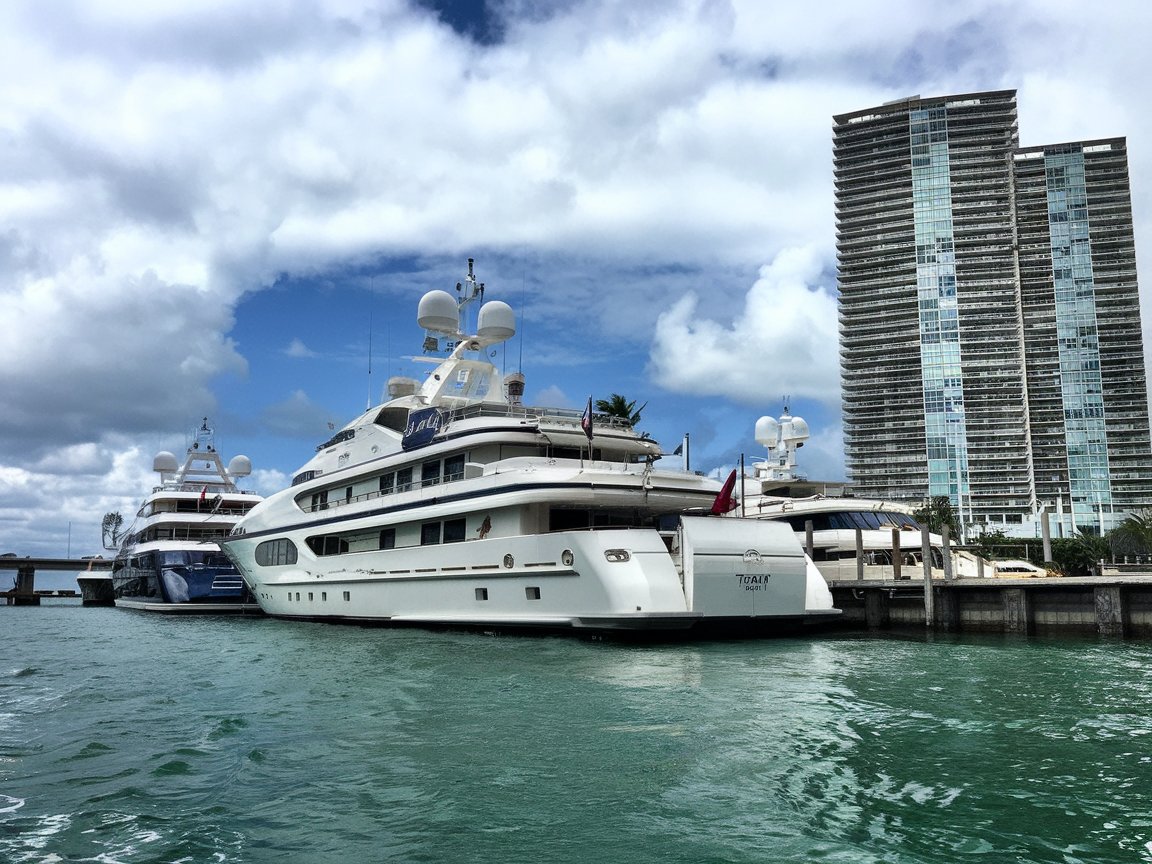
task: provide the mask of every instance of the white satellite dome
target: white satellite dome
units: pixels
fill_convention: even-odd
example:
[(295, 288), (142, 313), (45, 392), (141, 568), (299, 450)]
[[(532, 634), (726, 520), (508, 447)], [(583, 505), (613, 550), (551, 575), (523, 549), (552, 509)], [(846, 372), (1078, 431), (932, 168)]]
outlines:
[(493, 344), (505, 341), (515, 335), (515, 314), (507, 303), (498, 300), (485, 303), (479, 311), (477, 336), (486, 344)]
[(430, 331), (448, 334), (456, 334), (459, 328), (459, 309), (455, 298), (445, 290), (434, 290), (425, 294), (418, 303), (418, 323), (420, 327)]
[(775, 418), (768, 416), (762, 416), (756, 421), (754, 437), (757, 442), (766, 448), (773, 449), (778, 445), (779, 439), (780, 425)]
[(153, 470), (158, 472), (169, 473), (176, 472), (179, 468), (179, 464), (174, 454), (168, 451), (160, 451), (155, 455), (153, 465)]
[(808, 439), (810, 434), (808, 425), (804, 419), (799, 417), (792, 417), (790, 420), (790, 429), (786, 428), (784, 432), (786, 439), (797, 443), (797, 446), (802, 446), (802, 443)]
[(242, 455), (236, 455), (230, 461), (227, 468), (228, 474), (233, 477), (242, 477), (250, 475), (252, 471), (252, 465), (249, 457)]

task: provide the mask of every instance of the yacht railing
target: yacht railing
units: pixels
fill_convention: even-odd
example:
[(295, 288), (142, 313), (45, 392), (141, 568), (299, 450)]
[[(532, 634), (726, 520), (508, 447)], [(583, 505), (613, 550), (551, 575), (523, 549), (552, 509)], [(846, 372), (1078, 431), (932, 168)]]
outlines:
[[(480, 402), (449, 410), (444, 413), (444, 419), (449, 422), (477, 417), (509, 417), (525, 419), (553, 419), (565, 421), (564, 425), (573, 425), (578, 427), (584, 412), (580, 409), (514, 406), (501, 403)], [(627, 430), (632, 428), (626, 419), (606, 414), (593, 412), (593, 427), (609, 427), (614, 429)]]
[[(313, 504), (298, 503), (302, 512), (309, 513), (330, 510), (360, 502), (372, 500), (410, 491), (416, 489), (453, 483), (465, 479), (466, 474), (460, 473), (422, 480), (414, 480), (410, 483), (383, 491), (375, 490), (351, 496), (336, 497)], [(526, 466), (533, 465), (554, 466), (559, 460), (575, 463), (579, 461), (575, 459), (560, 460), (553, 457), (517, 457), (503, 460), (498, 465), (495, 473), (500, 473), (501, 467), (508, 471), (523, 470)], [(636, 465), (622, 465), (612, 462), (583, 460), (586, 468), (612, 472), (628, 472), (635, 469)]]
[[(222, 485), (218, 483), (186, 483), (178, 484), (166, 483), (153, 487), (152, 493), (165, 492), (190, 492), (199, 494), (203, 491), (205, 486)], [(243, 495), (254, 496), (260, 494), (251, 490), (229, 489), (224, 492), (214, 491), (210, 488), (208, 492), (208, 500), (216, 494)]]

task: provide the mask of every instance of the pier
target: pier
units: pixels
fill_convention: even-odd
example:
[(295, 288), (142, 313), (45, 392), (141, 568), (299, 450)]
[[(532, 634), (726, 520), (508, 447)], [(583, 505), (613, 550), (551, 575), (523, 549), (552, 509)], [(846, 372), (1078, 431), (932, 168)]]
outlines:
[(95, 558), (42, 558), (7, 556), (0, 556), (0, 571), (16, 571), (13, 587), (5, 591), (0, 591), (0, 597), (4, 598), (5, 605), (39, 605), (43, 594), (35, 591), (35, 574), (37, 570), (78, 572), (83, 571), (110, 571), (112, 563), (111, 559)]
[(842, 626), (873, 630), (914, 629), (948, 633), (995, 632), (1024, 635), (1070, 633), (1116, 637), (1152, 637), (1152, 574), (1138, 575), (1106, 572), (1100, 577), (1061, 577), (961, 579), (948, 581), (913, 582), (840, 580), (829, 583), (836, 607), (842, 610)]

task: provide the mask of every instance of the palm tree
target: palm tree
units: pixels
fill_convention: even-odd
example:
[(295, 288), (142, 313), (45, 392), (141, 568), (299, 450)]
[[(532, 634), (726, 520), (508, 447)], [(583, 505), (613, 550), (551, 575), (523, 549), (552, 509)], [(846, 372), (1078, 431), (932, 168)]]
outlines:
[(1152, 551), (1152, 511), (1146, 510), (1132, 513), (1118, 526), (1107, 535), (1111, 544), (1112, 552), (1117, 555), (1142, 554), (1147, 554)]
[(119, 512), (110, 512), (105, 514), (102, 520), (102, 532), (103, 544), (105, 549), (114, 549), (118, 543), (120, 538), (120, 532), (123, 522), (123, 518)]
[(646, 407), (647, 401), (637, 410), (635, 400), (628, 400), (622, 395), (613, 393), (608, 400), (597, 400), (595, 404), (596, 411), (605, 415), (623, 419), (631, 426), (635, 427), (639, 424), (642, 410)]
[(922, 525), (926, 525), (933, 533), (939, 533), (943, 525), (948, 525), (951, 537), (958, 540), (961, 536), (958, 515), (950, 500), (949, 496), (933, 496), (925, 502), (923, 506), (913, 512), (913, 518)]

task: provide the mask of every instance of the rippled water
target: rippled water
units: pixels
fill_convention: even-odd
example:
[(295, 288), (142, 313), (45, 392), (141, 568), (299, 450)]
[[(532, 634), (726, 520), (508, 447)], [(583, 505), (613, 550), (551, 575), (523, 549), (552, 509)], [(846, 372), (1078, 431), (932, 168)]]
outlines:
[(785, 862), (1152, 862), (1152, 647), (1146, 643), (841, 637), (634, 647), (576, 640), (356, 628), (255, 619), (174, 619), (62, 603), (38, 608), (0, 608), (0, 862), (206, 862)]

